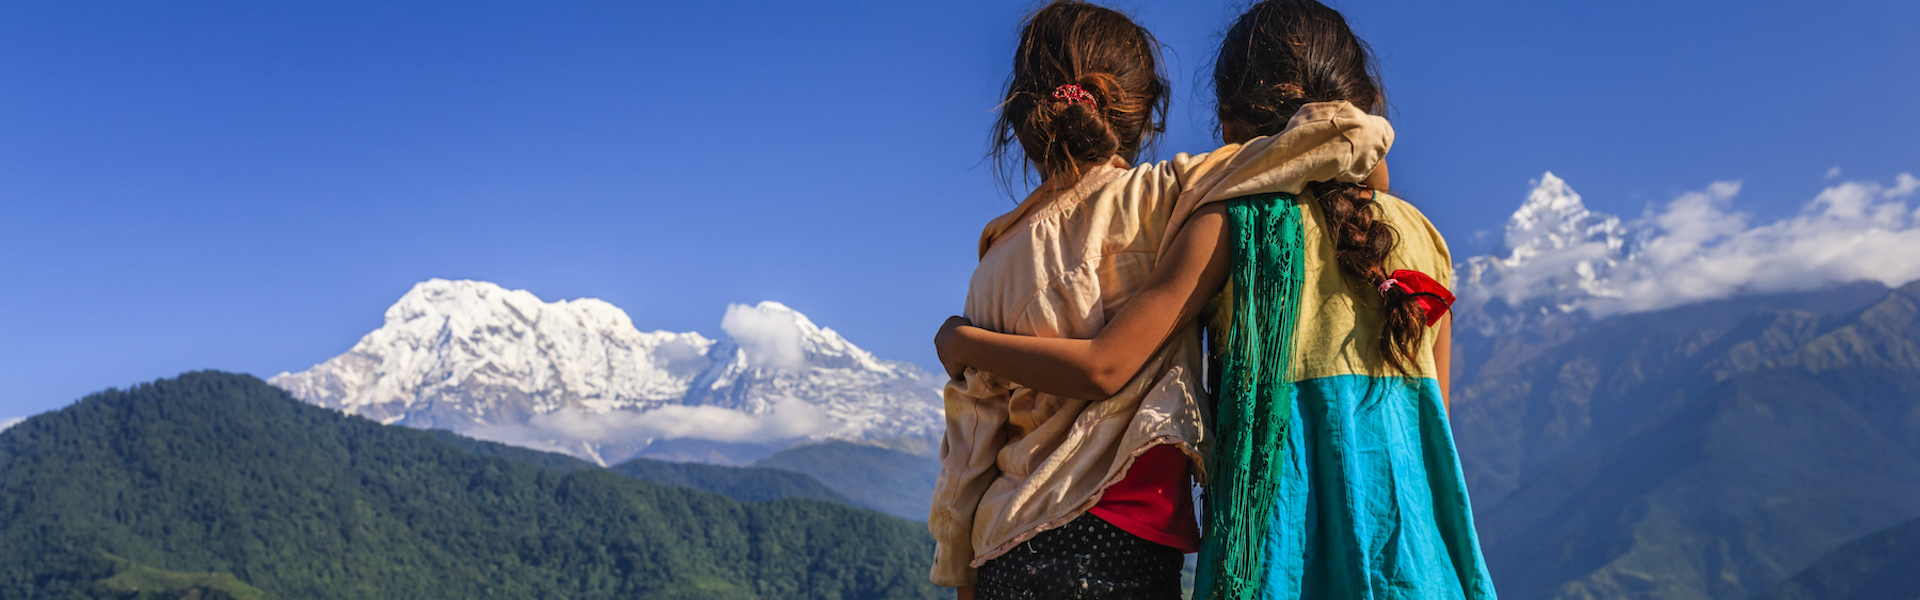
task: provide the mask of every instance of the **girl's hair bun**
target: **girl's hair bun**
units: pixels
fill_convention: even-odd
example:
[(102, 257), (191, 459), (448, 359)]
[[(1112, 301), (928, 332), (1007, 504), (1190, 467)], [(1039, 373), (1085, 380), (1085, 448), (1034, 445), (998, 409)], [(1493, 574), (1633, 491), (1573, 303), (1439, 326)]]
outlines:
[(1025, 160), (1020, 162), (1046, 180), (1061, 175), (1077, 180), (1080, 165), (1118, 155), (1130, 161), (1162, 131), (1168, 87), (1158, 68), (1158, 45), (1147, 31), (1117, 11), (1075, 0), (1058, 0), (1039, 10), (1025, 22), (998, 122), (992, 155), (1005, 183), (1012, 160), (1011, 147), (1017, 143)]
[[(1077, 164), (1102, 160), (1120, 152), (1121, 141), (1107, 118), (1106, 111), (1116, 86), (1111, 75), (1094, 73), (1081, 76), (1077, 81), (1057, 87), (1030, 112), (1028, 124), (1020, 140), (1031, 156), (1035, 147), (1043, 148), (1041, 163), (1071, 168)], [(1061, 89), (1073, 89), (1070, 85), (1092, 96), (1091, 103), (1058, 98)]]

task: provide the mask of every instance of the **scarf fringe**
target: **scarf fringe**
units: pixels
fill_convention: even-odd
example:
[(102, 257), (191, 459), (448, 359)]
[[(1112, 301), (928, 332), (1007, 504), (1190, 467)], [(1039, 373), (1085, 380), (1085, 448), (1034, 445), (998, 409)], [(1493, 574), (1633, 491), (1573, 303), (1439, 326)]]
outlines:
[(1212, 480), (1207, 489), (1207, 531), (1201, 556), (1210, 558), (1201, 568), (1211, 571), (1212, 589), (1197, 592), (1195, 597), (1217, 600), (1249, 600), (1256, 595), (1264, 578), (1263, 548), (1286, 462), (1285, 443), (1293, 407), (1293, 383), (1290, 372), (1304, 267), (1301, 209), (1292, 194), (1266, 194), (1228, 201), (1231, 240), (1234, 245), (1232, 325), (1226, 336), (1221, 386), (1216, 399), (1218, 441)]

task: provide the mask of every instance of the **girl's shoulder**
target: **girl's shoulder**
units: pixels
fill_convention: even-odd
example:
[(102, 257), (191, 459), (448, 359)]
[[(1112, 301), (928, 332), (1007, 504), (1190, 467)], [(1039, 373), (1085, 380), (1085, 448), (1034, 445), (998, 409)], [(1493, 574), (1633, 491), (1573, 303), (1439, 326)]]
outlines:
[(1452, 288), (1452, 263), (1449, 249), (1443, 236), (1427, 217), (1413, 204), (1387, 192), (1380, 192), (1374, 201), (1378, 209), (1377, 218), (1381, 219), (1394, 229), (1396, 237), (1396, 247), (1388, 262), (1390, 268), (1416, 270), (1427, 274), (1443, 285)]

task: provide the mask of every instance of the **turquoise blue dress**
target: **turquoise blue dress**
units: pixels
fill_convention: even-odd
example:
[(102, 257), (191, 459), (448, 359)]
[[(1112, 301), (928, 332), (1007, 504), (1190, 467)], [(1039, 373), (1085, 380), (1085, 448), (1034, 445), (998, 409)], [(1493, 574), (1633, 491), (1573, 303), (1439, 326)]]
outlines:
[(1399, 380), (1360, 376), (1337, 376), (1297, 382), (1293, 425), (1286, 436), (1286, 472), (1264, 542), (1266, 582), (1256, 597), (1264, 599), (1495, 599), (1473, 527), (1469, 500), (1435, 380), (1419, 379), (1411, 386)]

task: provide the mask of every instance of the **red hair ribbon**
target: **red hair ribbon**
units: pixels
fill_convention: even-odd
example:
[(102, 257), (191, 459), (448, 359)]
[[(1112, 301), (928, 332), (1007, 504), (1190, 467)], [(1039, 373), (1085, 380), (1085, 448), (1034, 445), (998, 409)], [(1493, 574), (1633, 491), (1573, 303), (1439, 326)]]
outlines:
[(1070, 104), (1083, 103), (1090, 107), (1097, 108), (1097, 100), (1092, 94), (1076, 84), (1068, 83), (1057, 87), (1052, 93), (1052, 99)]
[(1448, 310), (1455, 299), (1454, 295), (1443, 286), (1422, 272), (1410, 270), (1396, 270), (1379, 287), (1379, 292), (1384, 296), (1391, 288), (1397, 288), (1412, 296), (1425, 312), (1426, 325), (1430, 327), (1436, 324)]

